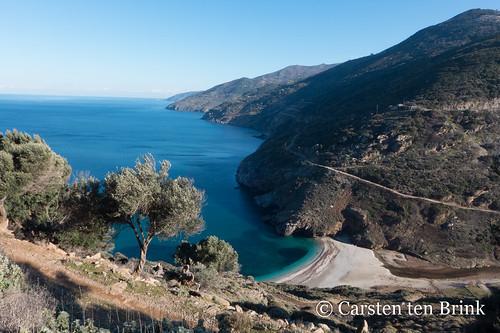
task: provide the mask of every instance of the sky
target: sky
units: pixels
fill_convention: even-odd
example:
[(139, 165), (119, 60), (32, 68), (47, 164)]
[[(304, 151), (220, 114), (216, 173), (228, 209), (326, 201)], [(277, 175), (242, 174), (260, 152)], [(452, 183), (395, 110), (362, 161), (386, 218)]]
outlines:
[(420, 29), (443, 21), (471, 8), (484, 8), (499, 9), (499, 0), (407, 0), (349, 1), (325, 0), (305, 1), (297, 0), (156, 0), (71, 0), (0, 0), (0, 93), (100, 96), (164, 97), (181, 92), (206, 89), (214, 85), (241, 77), (255, 77), (293, 64), (310, 65), (341, 62), (381, 51), (405, 39)]

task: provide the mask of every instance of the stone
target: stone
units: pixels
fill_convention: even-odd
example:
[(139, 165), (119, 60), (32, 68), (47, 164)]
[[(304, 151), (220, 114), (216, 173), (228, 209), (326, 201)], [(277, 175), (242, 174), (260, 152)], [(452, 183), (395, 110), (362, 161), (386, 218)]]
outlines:
[(366, 320), (363, 320), (363, 323), (360, 324), (356, 332), (359, 333), (369, 333), (369, 329), (368, 324)]
[(235, 305), (235, 311), (239, 313), (243, 313), (243, 308), (242, 310), (241, 306), (237, 305)]
[[(180, 286), (180, 282), (179, 281), (175, 279), (171, 279), (166, 282), (167, 286), (167, 287), (171, 288), (174, 287), (178, 287)], [(201, 294), (200, 295), (201, 297)]]
[(323, 323), (320, 323), (316, 325), (323, 330), (323, 332), (327, 333), (330, 332), (331, 332), (331, 330), (329, 326)]
[(227, 307), (231, 306), (230, 302), (223, 298), (219, 296), (215, 295), (213, 295), (212, 300), (215, 303), (222, 306), (227, 308)]
[(93, 261), (98, 261), (102, 259), (102, 256), (100, 252), (97, 253), (89, 257), (88, 258)]
[(163, 266), (159, 263), (157, 263), (152, 269), (153, 271), (155, 276), (160, 276), (160, 277), (164, 275), (164, 271)]
[(127, 264), (129, 260), (126, 256), (119, 252), (116, 252), (113, 257), (114, 261), (119, 264), (123, 264), (121, 265)]
[(121, 293), (126, 289), (128, 285), (127, 282), (123, 281), (122, 281), (114, 283), (111, 287), (111, 291), (115, 293)]
[(306, 323), (305, 326), (307, 330), (311, 331), (315, 330), (316, 326), (315, 327), (314, 323), (308, 322), (310, 323)]

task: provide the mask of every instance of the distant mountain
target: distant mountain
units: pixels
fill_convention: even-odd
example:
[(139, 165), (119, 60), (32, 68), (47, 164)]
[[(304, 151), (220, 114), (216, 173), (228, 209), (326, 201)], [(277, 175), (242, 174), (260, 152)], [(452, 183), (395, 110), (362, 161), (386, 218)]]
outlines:
[(242, 78), (218, 85), (205, 91), (197, 93), (172, 103), (167, 107), (180, 111), (218, 112), (219, 117), (212, 116), (208, 119), (226, 123), (223, 119), (225, 115), (234, 114), (237, 107), (255, 100), (263, 96), (269, 91), (271, 91), (281, 86), (295, 83), (333, 67), (333, 65), (322, 64), (315, 66), (302, 66), (296, 65), (286, 67), (278, 71), (253, 78)]
[(169, 102), (172, 103), (173, 103), (188, 97), (193, 95), (199, 93), (199, 91), (188, 91), (190, 92), (186, 92), (173, 95), (165, 99)]
[(357, 245), (373, 248), (388, 248), (415, 255), (430, 261), (461, 267), (500, 265), (500, 213), (500, 175), (500, 12), (493, 10), (470, 10), (442, 23), (422, 30), (401, 43), (378, 54), (350, 61), (286, 87), (267, 92), (264, 98), (252, 100), (240, 108), (246, 111), (232, 123), (257, 129), (267, 134), (268, 138), (258, 150), (241, 163), (237, 176), (239, 183), (251, 191), (269, 221), (282, 234), (302, 233), (335, 235), (341, 233), (349, 235)]

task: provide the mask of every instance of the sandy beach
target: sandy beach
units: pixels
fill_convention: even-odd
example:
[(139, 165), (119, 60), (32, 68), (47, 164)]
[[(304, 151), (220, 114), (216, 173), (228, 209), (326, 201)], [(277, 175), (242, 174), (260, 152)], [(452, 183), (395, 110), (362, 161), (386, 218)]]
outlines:
[(414, 278), (398, 276), (392, 273), (386, 266), (390, 259), (393, 263), (406, 261), (406, 257), (398, 252), (383, 250), (383, 256), (369, 249), (359, 247), (330, 238), (326, 237), (318, 239), (321, 248), (317, 255), (308, 263), (287, 274), (274, 278), (273, 282), (303, 285), (310, 287), (329, 288), (341, 285), (348, 285), (366, 289), (399, 288), (425, 290), (436, 290), (473, 284), (500, 283), (500, 274), (495, 271), (483, 274), (478, 273), (460, 277), (449, 278), (430, 278), (422, 277)]

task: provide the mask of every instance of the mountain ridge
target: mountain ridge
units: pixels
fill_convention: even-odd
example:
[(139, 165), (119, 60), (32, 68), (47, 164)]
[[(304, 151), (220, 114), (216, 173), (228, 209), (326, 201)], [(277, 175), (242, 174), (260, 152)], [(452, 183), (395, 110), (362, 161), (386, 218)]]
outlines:
[(333, 65), (322, 64), (311, 66), (291, 65), (274, 72), (258, 76), (254, 78), (249, 78), (245, 77), (237, 79), (217, 85), (207, 90), (188, 96), (168, 105), (169, 108), (179, 111), (193, 111), (208, 112), (215, 109), (224, 104), (241, 102), (245, 103), (253, 99), (255, 95), (259, 95), (280, 86), (294, 83), (313, 75), (317, 74), (332, 67)]
[[(500, 13), (493, 10), (470, 10), (442, 23), (422, 30), (400, 43), (378, 54), (349, 61), (288, 87), (290, 93), (280, 94), (276, 92), (254, 115), (239, 119), (243, 126), (251, 127), (266, 133), (268, 138), (257, 151), (242, 162), (237, 173), (238, 182), (252, 193), (263, 210), (265, 218), (282, 234), (337, 235), (348, 234), (356, 245), (372, 248), (387, 248), (411, 254), (433, 262), (458, 267), (500, 265), (500, 219), (485, 212), (473, 212), (431, 203), (417, 202), (307, 164), (291, 152), (298, 152), (314, 163), (348, 171), (357, 177), (412, 195), (496, 211), (500, 209), (500, 126)], [(254, 104), (244, 108), (257, 108)]]

